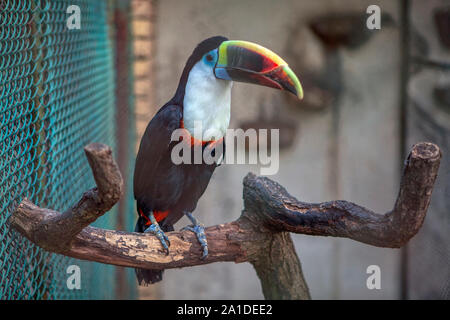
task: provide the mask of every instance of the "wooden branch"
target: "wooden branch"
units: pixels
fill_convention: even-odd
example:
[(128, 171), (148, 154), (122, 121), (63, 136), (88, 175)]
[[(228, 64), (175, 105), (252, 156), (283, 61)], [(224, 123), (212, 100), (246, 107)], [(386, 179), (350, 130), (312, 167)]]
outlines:
[(98, 144), (90, 144), (85, 149), (97, 186), (84, 194), (81, 200), (69, 210), (61, 214), (49, 209), (41, 208), (24, 199), (9, 219), (10, 225), (33, 242), (46, 250), (81, 259), (122, 266), (155, 269), (164, 269), (186, 267), (222, 261), (251, 262), (261, 280), (265, 297), (275, 299), (287, 298), (294, 299), (309, 299), (309, 292), (289, 232), (327, 236), (345, 237), (376, 246), (401, 247), (421, 228), (431, 197), (431, 192), (437, 175), (441, 154), (437, 146), (430, 143), (419, 143), (414, 146), (406, 162), (399, 193), (394, 209), (383, 216), (344, 200), (315, 204), (303, 203), (290, 196), (284, 188), (272, 180), (249, 174), (244, 178), (244, 209), (240, 218), (234, 222), (205, 228), (210, 253), (205, 260), (201, 260), (201, 248), (194, 234), (189, 231), (167, 233), (171, 243), (170, 252), (167, 256), (158, 241), (153, 235), (101, 229), (87, 226), (108, 210), (119, 200), (122, 190), (122, 179), (109, 147)]
[[(80, 233), (83, 229), (112, 208), (119, 200), (123, 191), (123, 181), (117, 165), (112, 158), (112, 151), (108, 146), (96, 143), (92, 143), (84, 148), (89, 164), (91, 167), (97, 187), (85, 192), (79, 202), (65, 212), (61, 214), (51, 210), (38, 208), (31, 203), (25, 198), (15, 212), (9, 219), (12, 226), (32, 241), (48, 251), (59, 252), (65, 252), (70, 249), (71, 243), (76, 235)], [(30, 208), (37, 210), (35, 215), (28, 215)]]
[(340, 200), (315, 204), (301, 202), (290, 195), (282, 186), (267, 178), (258, 178), (253, 175), (248, 175), (244, 180), (244, 205), (247, 211), (257, 212), (262, 217), (266, 225), (274, 230), (313, 235), (343, 237), (376, 246), (398, 248), (406, 244), (419, 230), (424, 220), (431, 198), (431, 194), (438, 171), (441, 157), (441, 152), (435, 144), (425, 142), (417, 144), (413, 147), (406, 161), (400, 186), (400, 190), (393, 210), (385, 214), (377, 214), (363, 207), (347, 201)]

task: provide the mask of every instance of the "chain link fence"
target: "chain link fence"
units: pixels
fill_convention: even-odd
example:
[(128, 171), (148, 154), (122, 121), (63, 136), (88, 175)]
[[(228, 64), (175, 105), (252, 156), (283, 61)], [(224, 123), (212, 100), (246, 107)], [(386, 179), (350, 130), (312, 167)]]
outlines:
[[(105, 0), (46, 0), (0, 0), (0, 222), (0, 299), (67, 299), (114, 298), (116, 287), (116, 267), (101, 264), (81, 261), (43, 251), (9, 228), (7, 221), (15, 206), (25, 197), (40, 206), (62, 211), (77, 201), (84, 191), (95, 186), (83, 149), (87, 143), (98, 142), (108, 144), (116, 151), (115, 139), (116, 127), (114, 50), (111, 21), (113, 2)], [(79, 265), (81, 273), (81, 290), (69, 289), (66, 282), (69, 276), (66, 269), (71, 265)], [(70, 15), (66, 11), (71, 4), (81, 8), (81, 28), (68, 30), (67, 19)], [(96, 221), (95, 226), (112, 229), (116, 228), (117, 208)]]

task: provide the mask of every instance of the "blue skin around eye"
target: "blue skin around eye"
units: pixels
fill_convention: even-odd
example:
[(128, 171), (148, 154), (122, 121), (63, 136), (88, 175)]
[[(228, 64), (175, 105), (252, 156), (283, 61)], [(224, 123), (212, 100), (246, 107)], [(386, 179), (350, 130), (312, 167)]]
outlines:
[[(217, 49), (216, 49), (214, 50), (213, 50), (204, 55), (203, 60), (205, 64), (209, 66), (214, 67), (217, 61), (218, 54), (217, 53)], [(207, 56), (210, 55), (213, 59), (210, 61), (207, 60)]]

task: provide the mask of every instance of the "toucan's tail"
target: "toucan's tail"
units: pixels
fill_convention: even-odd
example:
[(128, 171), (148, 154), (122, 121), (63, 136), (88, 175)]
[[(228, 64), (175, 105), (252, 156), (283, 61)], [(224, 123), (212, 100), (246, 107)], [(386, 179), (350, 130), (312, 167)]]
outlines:
[(162, 280), (162, 277), (164, 270), (159, 270), (135, 268), (135, 271), (138, 282), (140, 286), (147, 286), (151, 284), (153, 284)]
[[(152, 269), (147, 269), (135, 268), (136, 275), (139, 285), (144, 286), (148, 286), (149, 284), (153, 284), (162, 280), (162, 277), (164, 270)], [(143, 232), (146, 228), (145, 224), (147, 222), (140, 216), (136, 224), (135, 228), (135, 232)], [(163, 232), (169, 232), (174, 230), (172, 225), (162, 225), (161, 228)]]

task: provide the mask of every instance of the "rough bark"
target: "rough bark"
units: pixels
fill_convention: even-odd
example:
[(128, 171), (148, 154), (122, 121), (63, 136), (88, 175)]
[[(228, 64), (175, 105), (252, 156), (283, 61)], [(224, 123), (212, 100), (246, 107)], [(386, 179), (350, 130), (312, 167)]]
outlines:
[(345, 201), (336, 201), (313, 204), (298, 201), (281, 186), (270, 179), (248, 174), (244, 180), (244, 210), (237, 221), (205, 228), (210, 253), (206, 259), (201, 259), (201, 248), (194, 234), (189, 231), (167, 233), (171, 243), (170, 252), (167, 256), (158, 241), (153, 235), (93, 228), (88, 225), (108, 210), (119, 200), (122, 190), (122, 179), (109, 147), (98, 144), (90, 144), (85, 150), (98, 187), (87, 191), (75, 206), (61, 214), (49, 209), (40, 208), (25, 198), (9, 219), (11, 226), (32, 241), (46, 250), (81, 259), (122, 266), (155, 269), (164, 269), (186, 267), (222, 261), (249, 262), (253, 265), (260, 279), (265, 297), (269, 299), (309, 299), (310, 295), (289, 232), (326, 236), (345, 237), (372, 245), (386, 247), (401, 247), (421, 228), (428, 207), (441, 156), (439, 148), (432, 143), (419, 143), (413, 147), (406, 161), (398, 197), (393, 210), (383, 215), (377, 214), (358, 205)]

